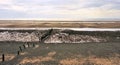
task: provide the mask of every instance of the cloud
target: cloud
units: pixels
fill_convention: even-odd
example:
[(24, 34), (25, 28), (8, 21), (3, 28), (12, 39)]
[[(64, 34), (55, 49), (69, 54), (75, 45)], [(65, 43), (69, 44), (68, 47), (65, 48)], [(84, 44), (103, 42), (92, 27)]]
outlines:
[(14, 1), (10, 0), (0, 0), (0, 4), (9, 4)]
[[(101, 0), (23, 0), (25, 1), (19, 0), (0, 0), (0, 9), (3, 10), (7, 11), (3, 13), (4, 12), (0, 11), (0, 15), (1, 13), (4, 14), (8, 12), (11, 13), (11, 14), (8, 14), (8, 16), (11, 16), (12, 14), (13, 13), (15, 15), (18, 15), (18, 16), (16, 17), (23, 18), (44, 18), (59, 19), (59, 18), (66, 19), (79, 19), (96, 18), (120, 18), (120, 1), (118, 0), (103, 0), (105, 1)], [(6, 17), (3, 15), (2, 18)], [(22, 16), (21, 14), (22, 12)], [(19, 17), (19, 15), (19, 13), (20, 15)], [(17, 12), (15, 13), (14, 13), (15, 12)], [(14, 12), (13, 11), (12, 13), (13, 10)]]

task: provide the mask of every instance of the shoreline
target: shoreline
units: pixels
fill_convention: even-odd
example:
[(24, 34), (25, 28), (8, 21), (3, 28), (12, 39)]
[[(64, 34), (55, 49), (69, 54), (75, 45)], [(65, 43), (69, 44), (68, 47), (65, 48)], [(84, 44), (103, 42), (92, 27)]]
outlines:
[(0, 28), (0, 30), (42, 30), (55, 29), (67, 30), (80, 31), (120, 31), (120, 28), (60, 28), (56, 27), (52, 28), (47, 28), (43, 27), (45, 28)]

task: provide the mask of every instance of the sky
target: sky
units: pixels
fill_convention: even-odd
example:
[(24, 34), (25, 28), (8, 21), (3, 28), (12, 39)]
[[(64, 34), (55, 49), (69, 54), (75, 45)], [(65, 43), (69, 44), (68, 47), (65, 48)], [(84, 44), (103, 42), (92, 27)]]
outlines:
[(120, 20), (120, 0), (0, 0), (0, 19), (32, 19), (49, 20)]

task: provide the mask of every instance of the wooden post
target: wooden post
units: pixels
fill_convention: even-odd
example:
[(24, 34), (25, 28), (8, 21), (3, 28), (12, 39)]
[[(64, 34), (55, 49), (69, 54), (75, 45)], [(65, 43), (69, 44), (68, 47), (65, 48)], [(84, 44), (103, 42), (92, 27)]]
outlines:
[(5, 60), (5, 56), (6, 55), (2, 54), (2, 62), (6, 61)]
[(28, 45), (28, 47), (30, 47), (29, 43), (27, 43)]
[(19, 47), (20, 51), (22, 51), (22, 47), (20, 45)]
[(25, 50), (26, 48), (25, 43), (23, 46)]
[(17, 55), (20, 55), (20, 51), (17, 51)]
[(33, 42), (33, 47), (35, 47), (35, 44)]

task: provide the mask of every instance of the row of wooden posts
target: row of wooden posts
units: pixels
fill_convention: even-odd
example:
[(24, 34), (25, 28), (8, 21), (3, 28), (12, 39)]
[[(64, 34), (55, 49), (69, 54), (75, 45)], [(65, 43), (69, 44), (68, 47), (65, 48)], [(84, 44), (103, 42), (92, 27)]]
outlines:
[[(29, 48), (30, 48), (30, 44), (32, 43), (27, 43), (27, 48), (25, 43), (23, 46), (23, 49), (22, 46), (19, 46), (19, 50), (17, 51), (17, 55), (21, 55), (20, 54), (24, 49)], [(6, 61), (5, 60), (5, 54), (2, 54), (2, 62)], [(31, 47), (35, 47), (35, 46), (34, 42)]]

